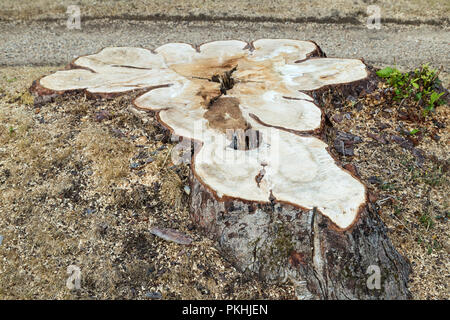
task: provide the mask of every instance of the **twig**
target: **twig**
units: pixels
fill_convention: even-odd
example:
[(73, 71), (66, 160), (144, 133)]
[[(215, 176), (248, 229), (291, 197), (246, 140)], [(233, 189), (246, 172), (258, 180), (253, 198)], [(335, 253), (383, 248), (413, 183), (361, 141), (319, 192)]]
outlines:
[(164, 168), (166, 162), (168, 158), (169, 154), (171, 154), (172, 150), (173, 150), (174, 146), (172, 146), (166, 155), (166, 156), (161, 167)]

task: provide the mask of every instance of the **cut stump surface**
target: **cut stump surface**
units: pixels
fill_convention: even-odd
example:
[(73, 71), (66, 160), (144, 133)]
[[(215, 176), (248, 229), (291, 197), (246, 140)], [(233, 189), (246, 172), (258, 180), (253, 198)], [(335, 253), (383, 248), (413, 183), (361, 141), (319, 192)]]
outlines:
[[(69, 91), (84, 90), (92, 96), (106, 97), (139, 89), (148, 89), (134, 101), (135, 107), (155, 112), (159, 121), (174, 135), (181, 137), (189, 155), (191, 166), (191, 184), (190, 203), (193, 221), (211, 237), (240, 270), (256, 273), (266, 279), (290, 279), (296, 283), (305, 280), (307, 285), (302, 296), (330, 299), (397, 299), (410, 297), (407, 287), (409, 266), (393, 247), (388, 238), (383, 224), (368, 202), (366, 188), (353, 173), (344, 169), (331, 155), (323, 138), (326, 118), (314, 99), (325, 90), (359, 89), (370, 82), (371, 73), (361, 60), (327, 58), (314, 42), (282, 39), (261, 39), (250, 43), (235, 40), (210, 42), (197, 47), (181, 43), (173, 43), (162, 46), (153, 51), (141, 48), (107, 48), (94, 55), (80, 57), (71, 63), (68, 70), (59, 71), (36, 81), (31, 89), (38, 95), (54, 95)], [(366, 270), (379, 270), (379, 286), (368, 283), (374, 279)]]

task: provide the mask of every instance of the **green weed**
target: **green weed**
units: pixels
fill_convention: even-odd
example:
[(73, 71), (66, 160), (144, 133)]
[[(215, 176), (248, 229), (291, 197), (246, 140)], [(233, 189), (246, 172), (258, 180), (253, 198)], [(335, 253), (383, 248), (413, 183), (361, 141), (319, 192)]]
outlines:
[(394, 100), (401, 101), (401, 105), (405, 102), (410, 105), (423, 106), (423, 116), (425, 116), (437, 106), (445, 103), (444, 99), (441, 99), (445, 92), (439, 92), (441, 84), (441, 82), (438, 77), (440, 71), (430, 68), (428, 64), (425, 64), (409, 73), (403, 73), (396, 69), (395, 68), (387, 67), (376, 72), (379, 77), (386, 79), (387, 83), (394, 89)]

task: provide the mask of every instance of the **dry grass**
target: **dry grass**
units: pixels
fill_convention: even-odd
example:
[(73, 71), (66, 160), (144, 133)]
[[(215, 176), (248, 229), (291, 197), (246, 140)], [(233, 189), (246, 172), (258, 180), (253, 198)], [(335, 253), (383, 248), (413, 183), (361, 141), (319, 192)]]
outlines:
[(85, 155), (88, 160), (92, 163), (92, 167), (94, 171), (94, 177), (99, 183), (101, 187), (105, 187), (112, 183), (118, 182), (121, 178), (125, 178), (129, 173), (129, 160), (136, 151), (134, 145), (128, 141), (125, 141), (119, 138), (113, 137), (103, 128), (89, 123), (82, 125), (80, 133), (75, 141), (75, 146), (77, 151)]

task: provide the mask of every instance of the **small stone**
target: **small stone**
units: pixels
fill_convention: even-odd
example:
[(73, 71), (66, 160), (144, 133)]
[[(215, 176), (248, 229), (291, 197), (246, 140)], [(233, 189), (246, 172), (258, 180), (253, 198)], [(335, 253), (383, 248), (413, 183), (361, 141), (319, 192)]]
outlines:
[(95, 212), (95, 209), (87, 208), (85, 211), (86, 214), (91, 214)]
[(162, 299), (162, 294), (159, 292), (149, 292), (145, 294), (146, 297), (150, 299)]
[(189, 186), (184, 186), (184, 191), (187, 195), (191, 195), (190, 194), (191, 191)]
[(130, 168), (135, 169), (139, 167), (141, 165), (138, 163), (132, 163), (131, 165), (130, 163)]
[(154, 158), (150, 157), (146, 159), (145, 162), (148, 163), (152, 163), (154, 160)]
[(1, 234), (0, 237), (0, 246), (2, 243), (4, 238)]

